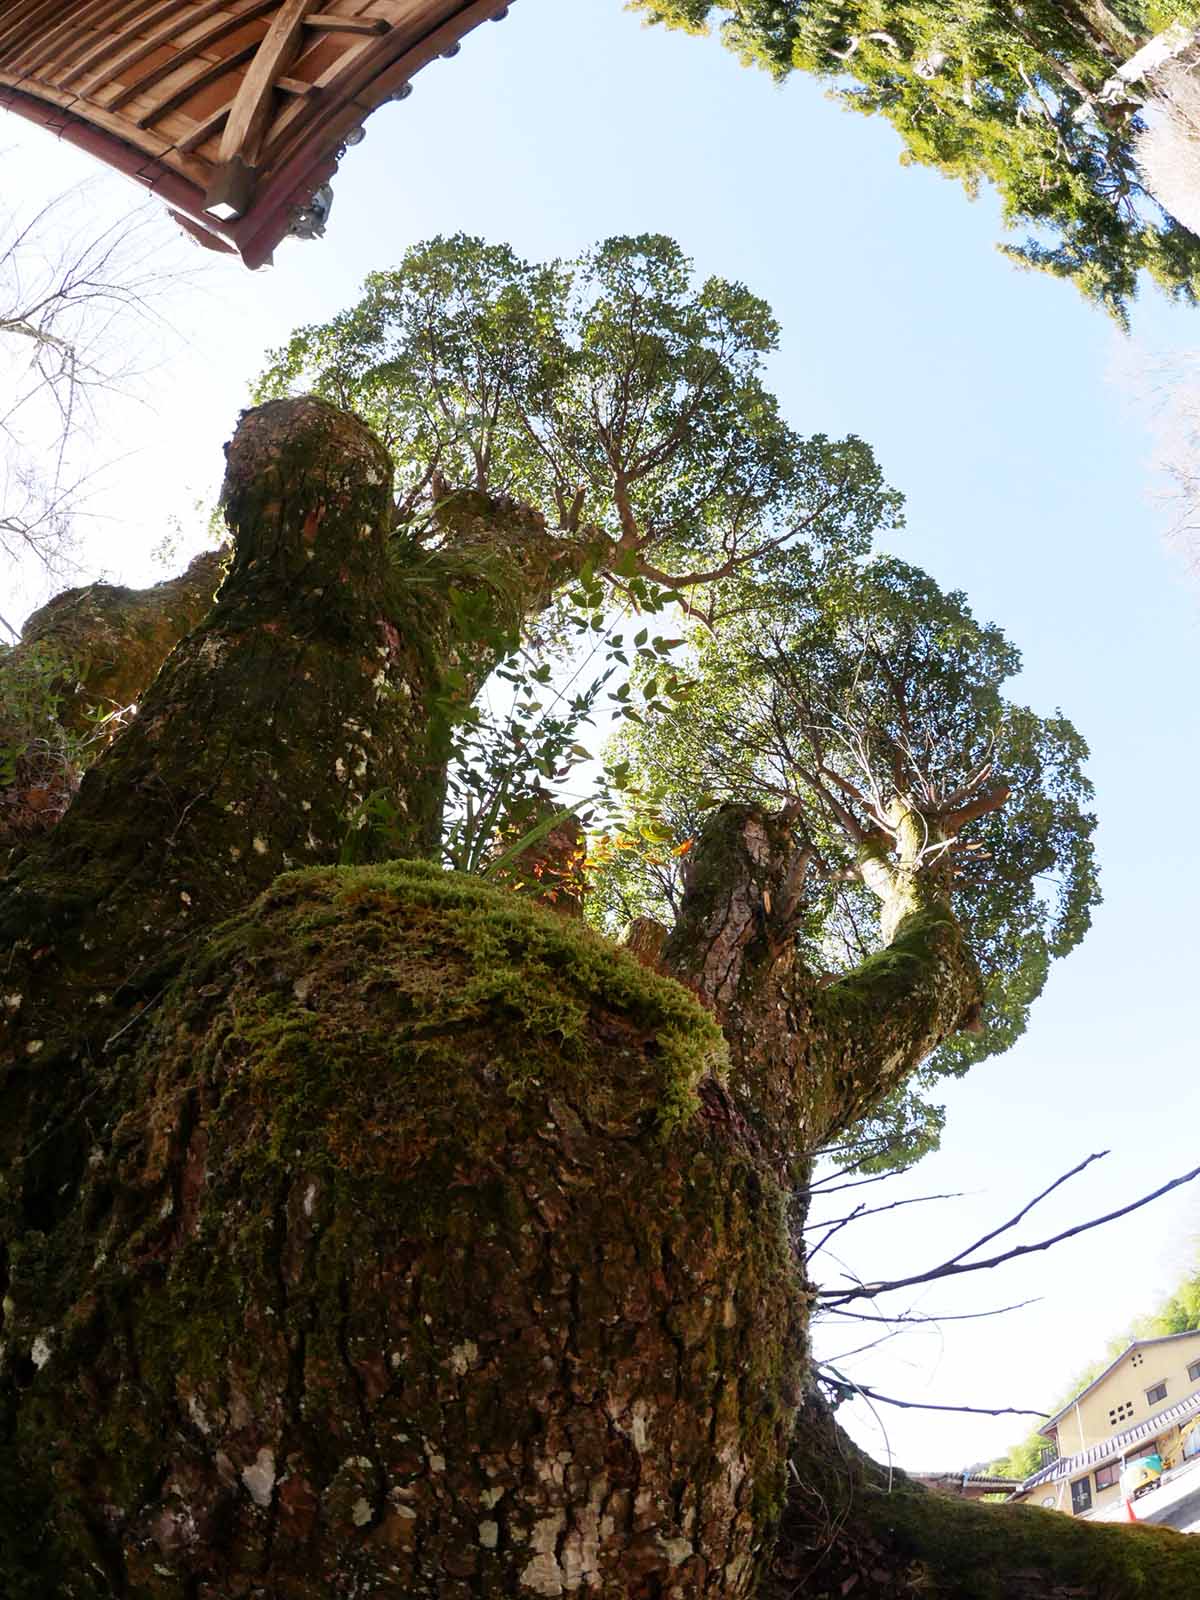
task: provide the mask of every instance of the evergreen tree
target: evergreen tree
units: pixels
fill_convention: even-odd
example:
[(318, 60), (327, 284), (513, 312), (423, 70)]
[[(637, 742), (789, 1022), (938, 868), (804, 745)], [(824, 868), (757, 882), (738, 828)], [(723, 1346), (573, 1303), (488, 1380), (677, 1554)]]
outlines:
[[(469, 244), (436, 293), (398, 292), (398, 338), (363, 356), (372, 385), (393, 384), (399, 467), (364, 422), (315, 395), (274, 398), (244, 414), (228, 448), (224, 503), (234, 550), (212, 610), (155, 665), (143, 659), (139, 711), (90, 768), (63, 819), (9, 856), (0, 890), (0, 1583), (5, 1600), (224, 1600), (228, 1595), (463, 1600), (571, 1594), (723, 1600), (912, 1590), (1011, 1600), (1082, 1580), (1184, 1593), (1200, 1574), (1200, 1547), (1179, 1536), (1077, 1526), (1024, 1508), (947, 1506), (860, 1458), (812, 1391), (805, 1336), (812, 1299), (798, 1242), (811, 1151), (848, 1129), (981, 1013), (985, 990), (946, 858), (971, 823), (1003, 816), (1011, 798), (971, 766), (947, 796), (899, 782), (855, 869), (878, 904), (880, 946), (827, 982), (812, 961), (811, 809), (741, 798), (705, 814), (666, 937), (635, 955), (489, 871), (448, 873), (441, 864), (453, 729), (516, 638), (532, 645), (563, 588), (655, 610), (667, 594), (712, 596), (710, 626), (731, 625), (722, 584), (770, 585), (779, 561), (832, 573), (852, 566), (871, 520), (896, 513), (863, 444), (793, 439), (756, 381), (764, 308), (733, 285), (695, 289), (669, 240), (603, 245), (579, 279), (576, 310), (542, 309), (511, 274), (476, 295), (480, 249)], [(897, 613), (928, 606), (931, 650), (913, 655), (911, 699), (945, 711), (925, 775), (944, 787), (983, 726), (1007, 647), (963, 618), (963, 651), (949, 637), (962, 606), (900, 572)], [(904, 673), (914, 617), (894, 633), (880, 615), (881, 677), (865, 674), (862, 725), (885, 754), (888, 667)], [(1013, 869), (1029, 866), (1027, 800), (1014, 791)], [(844, 687), (845, 667), (825, 609), (825, 677)], [(487, 337), (495, 314), (533, 331), (513, 348)], [(878, 584), (847, 593), (850, 619), (882, 598)], [(1040, 777), (1017, 760), (1008, 784), (1038, 797)], [(366, 802), (387, 796), (386, 827)]]
[(933, 167), (975, 193), (983, 181), (996, 187), (1009, 227), (1027, 231), (1024, 241), (1001, 247), (1016, 261), (1069, 279), (1124, 324), (1143, 270), (1174, 297), (1194, 305), (1200, 285), (1200, 242), (1147, 192), (1135, 159), (1136, 137), (1144, 126), (1135, 93), (1101, 96), (1115, 69), (1167, 22), (1196, 20), (1190, 0), (1157, 8), (1131, 4), (1121, 13), (1099, 0), (964, 0), (631, 0), (651, 21), (703, 32), (715, 21), (728, 47), (778, 78), (799, 70), (828, 83), (835, 98), (850, 110), (887, 117), (905, 142), (903, 160)]

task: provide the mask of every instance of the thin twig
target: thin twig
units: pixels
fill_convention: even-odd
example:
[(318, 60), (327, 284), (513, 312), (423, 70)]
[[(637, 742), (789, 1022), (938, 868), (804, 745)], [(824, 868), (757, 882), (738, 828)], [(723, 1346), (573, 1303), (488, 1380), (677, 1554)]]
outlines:
[(1071, 1178), (1077, 1175), (1093, 1162), (1107, 1156), (1110, 1152), (1104, 1151), (1091, 1154), (1071, 1170), (1060, 1177), (1034, 1198), (1012, 1218), (987, 1234), (949, 1259), (948, 1265), (957, 1263), (1021, 1221), (1038, 1203)]
[(973, 1313), (943, 1314), (917, 1314), (905, 1313), (892, 1316), (877, 1315), (845, 1310), (837, 1306), (821, 1307), (821, 1315), (835, 1315), (861, 1321), (889, 1324), (911, 1324), (940, 1323), (951, 1320), (975, 1320), (1001, 1315), (1040, 1302), (1043, 1297), (1034, 1297), (1023, 1301), (1001, 1307)]
[(904, 1409), (919, 1409), (942, 1412), (964, 1413), (994, 1416), (1013, 1415), (1047, 1417), (1051, 1414), (1030, 1408), (994, 1408), (914, 1402), (886, 1396), (875, 1390), (853, 1382), (832, 1366), (822, 1368), (833, 1374), (837, 1382), (865, 1398)]
[(1065, 1240), (1096, 1228), (1131, 1213), (1200, 1176), (1200, 1166), (1127, 1205), (1034, 1244), (1016, 1247), (998, 1256), (974, 1263), (946, 1263), (925, 1273), (915, 1274), (902, 1279), (857, 1286), (851, 1289), (817, 1290), (818, 1297), (839, 1304), (866, 1296), (871, 1298), (898, 1289), (979, 1270), (987, 1270), (1015, 1258), (1048, 1249)]
[(835, 1223), (841, 1225), (860, 1217), (883, 1213), (904, 1206), (932, 1201), (963, 1197), (964, 1192), (952, 1192), (950, 1193), (921, 1196), (900, 1200), (881, 1207), (871, 1207), (859, 1206), (844, 1218), (836, 1219), (826, 1219), (820, 1223), (814, 1223), (810, 1227), (826, 1226)]

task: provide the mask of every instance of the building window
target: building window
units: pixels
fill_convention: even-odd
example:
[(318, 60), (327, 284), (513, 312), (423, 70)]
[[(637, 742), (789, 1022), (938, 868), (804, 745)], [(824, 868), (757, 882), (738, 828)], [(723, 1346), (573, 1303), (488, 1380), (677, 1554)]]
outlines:
[(1127, 1400), (1110, 1410), (1108, 1414), (1110, 1427), (1115, 1427), (1120, 1423), (1132, 1417), (1133, 1413), (1133, 1403)]
[(1090, 1509), (1092, 1501), (1090, 1478), (1086, 1476), (1073, 1482), (1071, 1486), (1072, 1498), (1072, 1512), (1077, 1515)]
[(1187, 1369), (1188, 1379), (1194, 1382), (1200, 1381), (1200, 1360), (1189, 1365)]
[(1166, 1382), (1161, 1382), (1146, 1391), (1147, 1403), (1152, 1405), (1165, 1400), (1167, 1393), (1167, 1386)]
[(1098, 1492), (1118, 1482), (1120, 1474), (1120, 1462), (1113, 1462), (1097, 1469), (1095, 1475), (1096, 1488)]

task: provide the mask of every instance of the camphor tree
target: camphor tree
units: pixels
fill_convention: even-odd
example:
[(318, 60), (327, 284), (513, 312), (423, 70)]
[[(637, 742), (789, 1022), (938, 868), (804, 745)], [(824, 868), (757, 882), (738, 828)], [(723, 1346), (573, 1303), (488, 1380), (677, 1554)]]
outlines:
[[(782, 552), (751, 579), (726, 585), (729, 617), (717, 634), (695, 631), (695, 681), (686, 708), (626, 725), (618, 771), (628, 782), (654, 787), (673, 826), (672, 851), (627, 853), (600, 883), (599, 903), (622, 917), (676, 915), (686, 879), (689, 847), (714, 800), (785, 809), (805, 856), (805, 911), (796, 933), (807, 969), (831, 983), (880, 950), (909, 908), (908, 884), (915, 876), (949, 899), (985, 977), (979, 1018), (943, 1043), (924, 1063), (846, 1131), (841, 1148), (868, 1169), (915, 1160), (938, 1141), (942, 1113), (923, 1093), (938, 1080), (1008, 1048), (1020, 1034), (1054, 957), (1066, 954), (1085, 933), (1096, 896), (1083, 740), (1063, 717), (1043, 718), (1002, 698), (1001, 686), (1019, 667), (1019, 656), (997, 627), (978, 624), (960, 593), (943, 594), (930, 577), (895, 559), (815, 565), (802, 550)], [(656, 669), (647, 665), (637, 675), (651, 699), (658, 690)]]
[[(55, 830), (18, 850), (1, 885), (0, 1272), (0, 1588), (13, 1597), (427, 1596), (729, 1596), (843, 1593), (846, 1561), (884, 1593), (1046, 1595), (1057, 1581), (1184, 1593), (1199, 1564), (1187, 1539), (1157, 1530), (1079, 1527), (1031, 1510), (937, 1505), (859, 1458), (807, 1387), (806, 1330), (811, 1294), (793, 1238), (806, 1159), (979, 1016), (986, 994), (941, 852), (916, 847), (916, 816), (967, 838), (966, 810), (1001, 778), (949, 771), (974, 755), (974, 726), (922, 767), (941, 799), (905, 783), (881, 798), (907, 807), (856, 864), (865, 879), (889, 877), (882, 948), (828, 982), (812, 966), (815, 912), (804, 866), (833, 828), (817, 807), (738, 800), (704, 819), (672, 929), (651, 965), (528, 895), (438, 864), (453, 729), (493, 667), (571, 585), (630, 599), (668, 587), (719, 631), (730, 614), (721, 583), (770, 581), (776, 559), (834, 572), (897, 507), (863, 444), (795, 438), (758, 382), (758, 358), (775, 335), (765, 308), (735, 284), (692, 286), (677, 248), (654, 238), (609, 242), (576, 267), (536, 271), (465, 239), (419, 249), (344, 320), (304, 333), (288, 369), (356, 404), (392, 395), (395, 461), (363, 421), (317, 396), (272, 398), (244, 416), (229, 446), (224, 500), (235, 549), (212, 611), (174, 647)], [(375, 793), (391, 797), (387, 827), (354, 823)], [(360, 865), (338, 866), (351, 830)]]
[(1137, 143), (1146, 126), (1140, 103), (1157, 99), (1161, 115), (1170, 115), (1170, 92), (1165, 80), (1124, 84), (1115, 71), (1168, 23), (1195, 24), (1199, 9), (1189, 0), (1111, 5), (1104, 0), (908, 0), (630, 0), (649, 20), (700, 33), (715, 21), (729, 47), (779, 78), (795, 70), (815, 75), (849, 109), (886, 116), (904, 140), (904, 160), (934, 167), (975, 193), (983, 180), (996, 186), (1010, 227), (1027, 230), (1025, 242), (1002, 247), (1018, 262), (1068, 278), (1124, 323), (1142, 270), (1178, 299), (1196, 303), (1200, 242), (1148, 189), (1137, 161)]

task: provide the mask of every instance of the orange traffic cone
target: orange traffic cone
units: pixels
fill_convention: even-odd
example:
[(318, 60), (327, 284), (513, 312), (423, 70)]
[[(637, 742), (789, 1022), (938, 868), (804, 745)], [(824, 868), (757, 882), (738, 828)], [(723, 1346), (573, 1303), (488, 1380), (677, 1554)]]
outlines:
[(1136, 1515), (1134, 1509), (1132, 1499), (1127, 1497), (1124, 1502), (1128, 1519), (1132, 1522), (1136, 1522), (1139, 1520)]

